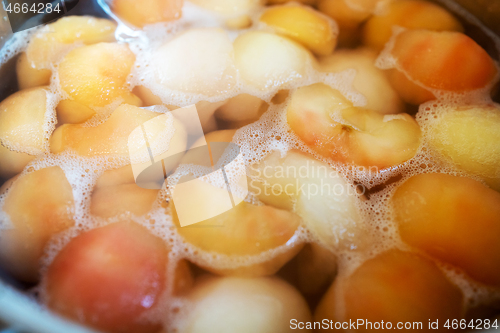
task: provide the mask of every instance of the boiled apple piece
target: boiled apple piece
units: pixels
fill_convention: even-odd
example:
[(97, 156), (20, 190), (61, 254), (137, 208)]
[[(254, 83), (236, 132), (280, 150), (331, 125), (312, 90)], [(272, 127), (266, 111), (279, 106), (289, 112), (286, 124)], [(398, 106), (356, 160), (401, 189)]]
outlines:
[(136, 183), (131, 165), (127, 166), (106, 171), (98, 179), (94, 187), (91, 198), (90, 211), (93, 215), (105, 218), (109, 218), (124, 214), (133, 214), (137, 216), (142, 216), (149, 212), (157, 198), (159, 190), (153, 189), (140, 188)]
[(375, 111), (353, 107), (351, 102), (344, 97), (336, 90), (323, 84), (314, 84), (314, 85), (298, 88), (293, 94), (287, 110), (287, 118), (289, 126), (307, 145), (320, 154), (338, 161), (382, 169), (402, 163), (414, 156), (420, 144), (420, 128), (412, 117), (407, 114), (387, 115), (382, 115)]
[(9, 149), (5, 147), (0, 144), (0, 178), (7, 179), (12, 177), (21, 172), (27, 164), (33, 160), (35, 156), (24, 153), (20, 153)]
[[(236, 130), (217, 130), (219, 131), (214, 131), (207, 134), (202, 138), (200, 138), (191, 146), (194, 147), (198, 147), (202, 145), (204, 140), (207, 144), (219, 142), (232, 142), (233, 138), (236, 133)], [(187, 158), (189, 154), (187, 154), (182, 158)]]
[(412, 81), (403, 73), (395, 69), (390, 69), (388, 72), (389, 81), (394, 89), (396, 91), (403, 101), (410, 104), (419, 105), (429, 101), (437, 99), (434, 94), (428, 90)]
[[(59, 102), (56, 108), (59, 123), (64, 124), (75, 124), (82, 123), (96, 115), (97, 112), (91, 108), (73, 100), (63, 100)], [(122, 96), (123, 104), (127, 104), (132, 105), (139, 107), (143, 107), (143, 102), (139, 97), (132, 93), (126, 93)]]
[(62, 124), (75, 124), (82, 123), (91, 118), (96, 114), (96, 111), (87, 106), (72, 100), (63, 100), (59, 102), (56, 108), (57, 113), (58, 117), (58, 122)]
[(355, 27), (368, 18), (374, 10), (376, 5), (381, 0), (319, 0), (318, 9), (322, 12), (336, 20), (339, 24), (341, 28), (350, 28)]
[(363, 32), (363, 43), (377, 50), (381, 50), (391, 37), (393, 33), (393, 27), (397, 26), (409, 29), (423, 29), (437, 31), (455, 31), (462, 32), (463, 28), (461, 24), (451, 13), (437, 5), (429, 1), (413, 0), (399, 0), (401, 1), (388, 2), (383, 11), (373, 16), (366, 22)]
[(155, 74), (156, 83), (169, 89), (190, 93), (201, 94), (208, 96), (213, 96), (230, 90), (236, 85), (236, 70), (234, 64), (232, 44), (226, 32), (218, 28), (206, 28), (202, 29), (192, 29), (182, 33), (159, 48), (154, 54), (151, 61)]
[(422, 30), (406, 30), (395, 37), (393, 48), (390, 52), (396, 61), (395, 68), (404, 73), (411, 80), (422, 85), (427, 88), (455, 92), (462, 92), (485, 88), (497, 76), (497, 68), (494, 62), (485, 50), (469, 37), (461, 33), (445, 31), (441, 32)]
[(60, 64), (58, 74), (59, 74), (60, 86), (69, 97), (69, 99), (92, 109), (104, 107), (120, 98), (124, 99), (130, 93), (126, 86), (127, 78), (135, 61), (135, 56), (126, 45), (115, 43), (100, 43), (92, 45), (80, 47), (73, 50), (66, 55)]
[(28, 60), (27, 56), (25, 52), (22, 52), (19, 57), (16, 64), (16, 69), (18, 84), (20, 90), (42, 86), (49, 85), (52, 74), (51, 70), (47, 69), (38, 69), (34, 67)]
[(335, 20), (340, 28), (339, 43), (343, 46), (353, 46), (358, 43), (360, 36), (360, 27), (363, 22), (371, 16), (380, 0), (318, 0), (318, 8), (321, 12)]
[[(124, 157), (129, 157), (129, 136), (133, 130), (152, 119), (161, 116), (162, 114), (129, 105), (123, 104), (115, 110), (109, 118), (103, 123), (95, 127), (89, 127), (77, 124), (66, 124), (59, 127), (54, 133), (51, 138), (51, 151), (57, 154), (69, 149), (82, 156), (111, 155), (116, 155)], [(153, 149), (154, 156), (158, 156), (170, 149), (182, 150), (186, 143), (186, 134), (183, 125), (177, 120), (170, 113), (168, 117), (160, 117), (154, 126), (148, 129), (149, 146)], [(145, 145), (143, 137), (137, 137), (132, 146), (142, 147)], [(168, 140), (169, 134), (172, 134), (172, 140)]]
[(276, 32), (292, 39), (306, 47), (316, 55), (324, 56), (332, 53), (335, 47), (338, 32), (335, 24), (325, 16), (309, 7), (296, 5), (288, 5), (284, 6), (278, 6), (267, 9), (260, 18), (260, 21), (275, 29)]
[(161, 99), (161, 98), (155, 95), (151, 90), (144, 86), (137, 86), (133, 88), (132, 92), (141, 99), (146, 107), (156, 105), (160, 105), (164, 104)]
[(241, 77), (245, 82), (252, 86), (261, 90), (266, 90), (279, 87), (287, 83), (291, 83), (303, 77), (306, 73), (307, 64), (312, 59), (310, 54), (300, 45), (283, 37), (271, 33), (259, 31), (251, 31), (238, 36), (234, 42), (234, 46), (235, 62)]
[[(198, 149), (192, 149), (198, 147), (202, 147), (206, 144), (210, 146), (212, 143), (227, 142), (231, 142), (237, 130), (220, 130), (211, 132), (200, 138), (192, 144), (191, 149), (187, 151), (185, 155), (181, 158), (180, 164), (191, 164), (201, 166), (209, 166), (208, 162), (216, 164), (221, 155), (210, 148), (206, 148), (208, 153), (208, 149), (210, 149), (210, 156), (205, 153), (201, 153)], [(210, 161), (206, 161), (209, 157)]]
[(379, 69), (374, 65), (377, 58), (377, 53), (366, 48), (352, 50), (339, 50), (330, 56), (321, 58), (319, 63), (321, 71), (334, 72), (340, 72), (349, 69), (356, 69), (356, 76), (353, 82), (353, 88), (366, 97), (367, 101), (366, 108), (377, 111), (382, 114), (393, 114), (403, 112), (404, 106), (397, 92), (391, 86), (390, 82), (383, 71)]
[(135, 180), (133, 172), (131, 165), (126, 166), (122, 167), (105, 171), (98, 179), (94, 187), (95, 190), (107, 187), (111, 187), (116, 186), (127, 184), (134, 184)]
[(267, 110), (268, 104), (263, 101), (259, 98), (248, 94), (241, 94), (230, 99), (215, 112), (216, 118), (224, 123), (225, 127), (235, 128), (239, 128), (258, 120), (261, 115)]
[(182, 13), (183, 0), (147, 0), (143, 2), (139, 2), (135, 0), (113, 0), (111, 3), (111, 9), (116, 15), (125, 21), (132, 24), (137, 27), (142, 28), (146, 25), (162, 22), (170, 21), (178, 19), (181, 17)]
[(124, 184), (122, 185), (105, 187), (100, 189), (94, 190), (92, 194), (90, 210), (92, 214), (101, 217), (108, 218), (126, 213), (131, 213), (137, 216), (145, 215), (150, 210), (158, 195), (158, 190), (146, 189), (142, 188), (135, 184)]
[(384, 322), (384, 328), (392, 324), (392, 330), (397, 328), (398, 322), (412, 324), (421, 322), (422, 327), (411, 326), (414, 331), (428, 328), (429, 321), (434, 322), (438, 319), (440, 326), (448, 320), (459, 319), (463, 317), (464, 298), (459, 288), (453, 284), (448, 279), (432, 261), (413, 253), (393, 249), (366, 261), (341, 283), (335, 282), (322, 299), (315, 312), (315, 320), (321, 320), (326, 319), (344, 322), (363, 320), (363, 324), (357, 327), (359, 331), (368, 332), (376, 331), (365, 324), (369, 322), (378, 323)]
[(428, 137), (431, 145), (450, 161), (460, 168), (477, 175), (484, 179), (487, 184), (498, 191), (500, 191), (500, 111), (498, 107), (490, 106), (481, 106), (471, 106), (455, 108), (439, 117), (437, 121), (431, 124)]
[(47, 89), (43, 87), (33, 88), (17, 92), (7, 98), (0, 103), (0, 139), (2, 144), (17, 151), (32, 154), (38, 154), (45, 151), (47, 142), (45, 125), (47, 113)]
[(302, 322), (311, 321), (311, 314), (306, 302), (297, 290), (285, 282), (275, 277), (250, 279), (230, 277), (207, 277), (199, 280), (187, 298), (191, 308), (176, 326), (179, 333), (210, 333), (214, 332), (221, 333), (239, 332), (244, 333), (256, 332), (265, 333), (281, 333), (290, 331), (290, 323), (292, 319)]
[[(26, 52), (28, 62), (26, 64), (35, 69), (49, 68), (57, 62), (64, 53), (70, 50), (75, 43), (82, 43), (88, 45), (103, 42), (111, 42), (115, 41), (114, 35), (116, 28), (116, 24), (111, 20), (86, 16), (67, 16), (60, 19), (55, 22), (45, 26), (36, 33), (31, 39), (27, 47)], [(34, 72), (32, 70), (26, 73), (29, 74)], [(29, 81), (29, 78), (24, 79)]]
[(252, 19), (249, 15), (243, 14), (245, 15), (242, 15), (231, 18), (226, 19), (225, 24), (227, 28), (234, 30), (246, 29), (251, 27), (253, 23)]
[(234, 17), (251, 13), (253, 11), (259, 8), (262, 2), (261, 0), (191, 0), (190, 2), (207, 9), (216, 12), (220, 14)]
[[(221, 214), (193, 225), (177, 228), (178, 232), (185, 241), (204, 251), (230, 256), (246, 256), (257, 255), (284, 245), (285, 249), (283, 253), (273, 256), (261, 263), (248, 266), (243, 266), (232, 269), (221, 269), (212, 267), (208, 264), (200, 264), (206, 269), (219, 274), (230, 275), (259, 276), (273, 274), (299, 251), (303, 245), (290, 242), (300, 223), (300, 219), (294, 213), (266, 206), (256, 206), (243, 201), (231, 209)], [(173, 205), (173, 222), (180, 226), (175, 206)], [(194, 192), (192, 197), (196, 199)]]
[(168, 260), (168, 250), (163, 240), (151, 234), (145, 227), (130, 221), (122, 221), (98, 228), (82, 234), (71, 240), (60, 252), (49, 267), (45, 279), (45, 301), (49, 308), (71, 319), (107, 332), (156, 332), (159, 328), (159, 323), (140, 319), (141, 315), (155, 306), (168, 281), (166, 275), (166, 267)]
[(333, 252), (316, 243), (308, 243), (303, 248), (287, 265), (282, 268), (279, 274), (295, 286), (304, 295), (313, 297), (321, 295), (325, 292), (335, 279), (337, 272), (337, 257)]
[[(213, 131), (217, 126), (215, 121), (214, 114), (218, 108), (224, 105), (226, 101), (213, 102), (201, 101), (195, 104), (202, 127), (205, 133)], [(133, 92), (144, 104), (144, 106), (165, 105), (162, 101), (161, 98), (156, 95), (148, 88), (144, 86), (137, 86), (133, 88)], [(192, 132), (195, 128), (195, 124), (190, 121), (184, 123), (188, 132)], [(178, 106), (170, 105), (166, 105), (170, 110), (174, 110), (178, 108)]]
[(304, 224), (324, 247), (332, 249), (345, 248), (358, 248), (365, 245), (366, 235), (356, 203), (357, 192), (339, 174), (328, 165), (301, 153), (292, 151), (282, 158), (279, 152), (274, 152), (258, 164), (251, 166), (249, 175), (252, 180), (249, 186), (261, 201), (267, 204), (284, 209), (292, 210), (302, 218)]
[(423, 174), (412, 177), (397, 189), (391, 201), (402, 239), (409, 244), (443, 261), (462, 268), (469, 276), (481, 282), (500, 287), (500, 273), (497, 268), (497, 264), (500, 260), (500, 247), (497, 240), (500, 235), (500, 194), (476, 181), (471, 179), (442, 174)]
[(0, 231), (0, 260), (5, 268), (11, 272), (18, 278), (24, 281), (34, 282), (38, 280), (39, 260), (43, 254), (44, 247), (49, 240), (51, 236), (68, 228), (74, 224), (72, 213), (74, 202), (72, 189), (63, 171), (58, 167), (50, 167), (32, 172), (16, 179), (13, 183), (5, 199), (3, 210), (9, 217), (13, 228)]
[[(293, 1), (296, 1), (294, 0), (266, 0), (268, 1), (264, 1), (268, 4), (281, 4)], [(309, 5), (315, 5), (317, 2), (317, 0), (299, 0), (295, 2), (297, 2)]]

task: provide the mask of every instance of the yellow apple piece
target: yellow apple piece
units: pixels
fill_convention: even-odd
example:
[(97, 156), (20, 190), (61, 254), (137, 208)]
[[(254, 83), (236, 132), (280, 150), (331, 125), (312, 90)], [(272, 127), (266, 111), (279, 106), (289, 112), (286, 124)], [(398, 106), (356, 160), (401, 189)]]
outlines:
[(133, 171), (131, 165), (127, 165), (116, 169), (111, 169), (106, 171), (98, 178), (96, 183), (94, 189), (117, 186), (127, 184), (134, 184), (135, 182)]
[(60, 64), (58, 74), (59, 74), (60, 86), (69, 97), (69, 99), (92, 109), (103, 107), (121, 98), (125, 99), (130, 93), (126, 85), (127, 78), (135, 61), (135, 56), (126, 45), (115, 43), (100, 43), (92, 45), (80, 47), (73, 50), (66, 55)]
[(269, 333), (282, 333), (290, 331), (290, 323), (293, 319), (303, 322), (311, 320), (311, 315), (307, 304), (304, 299), (296, 289), (287, 283), (275, 277), (257, 278), (251, 279), (231, 277), (203, 277), (195, 285), (192, 291), (188, 294), (187, 299), (191, 306), (190, 310), (176, 325), (179, 333), (224, 333), (235, 332), (248, 333), (252, 332)]
[[(292, 0), (267, 0), (266, 3), (270, 5), (288, 3), (286, 2), (291, 2)], [(295, 2), (297, 2), (309, 5), (315, 5), (317, 2), (317, 0), (299, 0)], [(293, 0), (294, 1), (296, 0)]]
[(357, 192), (337, 172), (328, 165), (299, 152), (291, 151), (285, 157), (281, 157), (279, 152), (272, 153), (259, 163), (251, 166), (249, 175), (252, 180), (249, 185), (250, 189), (255, 193), (260, 200), (269, 205), (293, 211), (301, 217), (304, 224), (308, 229), (324, 247), (332, 249), (345, 248), (355, 249), (365, 245), (366, 238), (363, 224), (356, 203)]
[[(60, 252), (49, 267), (45, 279), (45, 301), (49, 308), (67, 317), (106, 332), (158, 332), (160, 323), (140, 319), (141, 315), (155, 306), (168, 281), (166, 275), (166, 267), (168, 260), (168, 250), (163, 240), (153, 235), (144, 227), (134, 222), (124, 220), (86, 232), (71, 240)], [(81, 286), (75, 289), (75, 285)]]
[[(218, 131), (214, 131), (207, 134), (203, 137), (199, 138), (191, 147), (202, 147), (206, 141), (209, 146), (211, 143), (226, 142), (232, 142), (233, 137), (237, 130), (220, 130)], [(195, 165), (206, 166), (207, 164), (205, 160), (208, 155), (200, 154), (196, 149), (192, 149), (194, 150), (187, 151), (180, 161), (181, 164), (193, 164)], [(220, 157), (211, 150), (209, 154), (212, 154), (212, 159), (217, 160), (217, 157)]]
[[(214, 131), (217, 127), (216, 121), (214, 115), (218, 108), (224, 105), (227, 101), (211, 102), (203, 101), (203, 100), (195, 104), (202, 127), (205, 133), (209, 132)], [(144, 86), (138, 86), (134, 87), (133, 92), (143, 102), (144, 106), (164, 105), (166, 104), (162, 102), (161, 98), (156, 95), (148, 88)], [(192, 122), (188, 121), (183, 124), (186, 125), (188, 132), (191, 132), (193, 126)], [(170, 105), (166, 105), (170, 110), (174, 110), (179, 108), (178, 106)]]
[[(463, 316), (464, 298), (460, 289), (449, 280), (432, 261), (416, 254), (393, 249), (378, 255), (366, 261), (341, 283), (334, 282), (321, 301), (315, 312), (315, 320), (327, 319), (342, 322), (351, 320), (355, 322), (362, 320), (357, 331), (368, 332), (376, 331), (374, 323), (380, 324), (384, 322), (384, 330), (395, 329), (400, 321), (403, 325), (409, 323), (414, 331), (428, 328), (429, 320), (434, 323), (437, 319), (441, 328), (447, 320), (460, 320)], [(421, 327), (412, 326), (420, 322)]]
[(142, 28), (146, 25), (162, 22), (172, 21), (181, 18), (182, 12), (183, 0), (147, 0), (143, 2), (139, 2), (135, 0), (113, 0), (110, 7), (116, 15), (125, 21), (132, 24), (137, 27)]
[(462, 32), (463, 28), (460, 22), (450, 13), (445, 9), (429, 1), (413, 0), (400, 0), (387, 3), (384, 9), (377, 14), (371, 17), (366, 23), (363, 30), (363, 42), (368, 46), (372, 47), (377, 50), (381, 50), (391, 37), (393, 33), (393, 27), (397, 26), (409, 29), (423, 29), (435, 31), (455, 31)]
[(151, 210), (152, 206), (155, 201), (158, 194), (158, 190), (146, 189), (142, 188), (135, 184), (124, 184), (122, 185), (106, 187), (93, 190), (90, 209), (91, 214), (101, 217), (108, 218), (120, 215), (128, 212), (138, 216), (144, 215)]
[(389, 69), (388, 72), (389, 81), (394, 89), (396, 91), (403, 101), (410, 104), (419, 105), (429, 101), (437, 99), (434, 94), (428, 90), (412, 81), (403, 73), (395, 69)]
[[(75, 43), (81, 43), (87, 45), (103, 42), (111, 42), (115, 41), (114, 35), (116, 28), (116, 24), (111, 20), (86, 16), (66, 16), (53, 23), (46, 25), (41, 29), (31, 38), (26, 50), (27, 62), (23, 65), (28, 65), (32, 69), (50, 69), (60, 58), (66, 52), (72, 49)], [(27, 76), (23, 80), (31, 80)], [(33, 70), (25, 72), (31, 74)]]
[(106, 171), (98, 178), (92, 194), (90, 210), (92, 214), (98, 216), (106, 218), (112, 217), (129, 212), (137, 216), (143, 215), (150, 211), (154, 202), (157, 198), (158, 190), (145, 189), (136, 185), (131, 164), (123, 167)]
[(18, 84), (20, 90), (42, 86), (49, 85), (52, 74), (51, 70), (47, 69), (38, 69), (34, 67), (28, 60), (27, 56), (25, 52), (22, 52), (19, 57), (16, 64), (16, 69)]
[(500, 111), (498, 107), (492, 106), (482, 106), (478, 105), (453, 108), (439, 117), (437, 121), (431, 123), (428, 134), (429, 141), (433, 147), (450, 161), (460, 168), (483, 178), (488, 185), (500, 192)]
[(36, 155), (45, 151), (48, 139), (47, 128), (45, 127), (47, 112), (47, 92), (46, 88), (40, 87), (20, 91), (15, 93), (4, 100), (0, 104), (0, 138), (2, 145), (20, 152), (23, 152)]
[[(97, 112), (91, 108), (73, 100), (63, 100), (59, 102), (56, 108), (59, 123), (64, 124), (75, 124), (82, 123), (96, 115)], [(127, 104), (132, 105), (139, 107), (143, 107), (143, 102), (139, 97), (132, 93), (126, 93), (123, 97), (123, 104)]]
[(371, 16), (380, 0), (318, 0), (318, 8), (321, 12), (335, 20), (340, 28), (339, 43), (344, 46), (354, 46), (358, 41), (360, 37), (360, 25)]
[(239, 128), (258, 120), (261, 115), (267, 110), (268, 104), (263, 101), (259, 98), (248, 94), (241, 94), (230, 99), (215, 112), (215, 116), (219, 121), (223, 121), (228, 127), (235, 128)]
[(3, 210), (9, 217), (13, 228), (5, 229), (0, 232), (0, 260), (5, 268), (12, 272), (16, 277), (24, 281), (33, 282), (38, 281), (39, 260), (43, 254), (44, 247), (53, 235), (66, 229), (74, 224), (72, 211), (74, 203), (72, 189), (62, 169), (58, 167), (50, 167), (32, 172), (16, 179), (11, 186), (4, 203)]
[(233, 47), (227, 33), (223, 30), (218, 28), (206, 28), (202, 29), (192, 29), (184, 32), (155, 51), (151, 61), (154, 68), (156, 83), (169, 89), (189, 93), (202, 94), (208, 96), (213, 96), (232, 89), (236, 83), (236, 71), (233, 56)]
[[(129, 157), (129, 136), (133, 130), (148, 121), (163, 114), (139, 108), (131, 105), (123, 104), (115, 110), (109, 118), (103, 123), (94, 127), (89, 127), (78, 124), (66, 124), (59, 127), (54, 133), (51, 138), (51, 149), (52, 153), (60, 153), (69, 149), (82, 156), (111, 155), (115, 155), (125, 157)], [(153, 150), (154, 156), (158, 156), (170, 149), (182, 149), (186, 144), (186, 134), (183, 125), (171, 116), (166, 118), (162, 117), (149, 129), (149, 145)], [(135, 143), (131, 144), (142, 147), (145, 145), (143, 137), (138, 137)], [(168, 136), (175, 132), (171, 141), (167, 140)]]
[[(219, 269), (203, 265), (205, 269), (221, 274), (253, 276), (269, 275), (274, 273), (300, 250), (301, 246), (293, 243), (287, 244), (295, 233), (300, 223), (299, 217), (287, 211), (265, 206), (256, 206), (243, 201), (232, 209), (221, 214), (190, 226), (181, 227), (177, 229), (181, 237), (187, 242), (204, 251), (230, 256), (247, 256), (256, 255), (282, 246), (286, 246), (286, 251), (259, 264), (239, 267), (234, 269)], [(174, 206), (173, 213), (174, 222), (179, 226), (178, 216)]]
[(400, 164), (412, 158), (415, 154), (420, 144), (421, 134), (419, 126), (413, 118), (407, 114), (403, 113), (395, 115), (382, 115), (376, 111), (356, 107), (338, 91), (324, 84), (314, 84), (310, 86), (301, 87), (294, 92), (287, 110), (287, 119), (290, 127), (300, 139), (319, 154), (337, 161), (381, 169)]
[(329, 72), (340, 72), (349, 69), (356, 69), (356, 76), (353, 82), (353, 88), (366, 97), (367, 101), (366, 108), (377, 111), (382, 114), (392, 114), (401, 113), (404, 109), (404, 105), (395, 89), (393, 89), (389, 80), (384, 72), (375, 66), (375, 62), (377, 58), (378, 54), (375, 52), (366, 48), (358, 48), (360, 49), (350, 50), (345, 49), (336, 51), (335, 53), (327, 57), (321, 58), (319, 62), (321, 70)]
[(500, 258), (500, 247), (497, 240), (500, 235), (500, 194), (475, 180), (443, 174), (422, 174), (410, 178), (397, 189), (391, 201), (396, 220), (399, 226), (401, 237), (404, 241), (436, 258), (461, 268), (471, 277), (481, 282), (500, 287), (500, 272), (496, 268)]
[(276, 32), (292, 39), (306, 47), (316, 55), (324, 56), (332, 53), (336, 45), (337, 29), (333, 22), (323, 15), (309, 7), (296, 5), (294, 6), (287, 5), (285, 6), (278, 6), (267, 9), (260, 18), (260, 21), (274, 28)]
[(497, 76), (497, 68), (494, 62), (485, 50), (469, 37), (462, 33), (445, 31), (440, 32), (425, 30), (407, 30), (395, 36), (394, 45), (390, 52), (396, 61), (395, 68), (404, 73), (411, 80), (422, 85), (427, 88), (455, 92), (464, 92), (484, 88)]
[(0, 178), (7, 179), (12, 177), (21, 172), (27, 164), (35, 158), (35, 156), (24, 153), (20, 153), (9, 149), (0, 144)]
[(234, 52), (235, 62), (241, 77), (245, 82), (254, 87), (261, 90), (267, 90), (280, 87), (287, 83), (291, 83), (301, 78), (305, 75), (308, 62), (311, 61), (311, 56), (306, 49), (299, 44), (288, 39), (271, 33), (259, 31), (251, 31), (238, 36), (234, 42)]
[(141, 99), (146, 107), (156, 105), (162, 105), (164, 104), (161, 99), (161, 98), (156, 95), (148, 88), (144, 86), (140, 85), (133, 88), (132, 92)]
[(337, 273), (337, 258), (334, 253), (322, 246), (316, 243), (308, 243), (303, 248), (281, 271), (280, 275), (285, 277), (289, 281), (303, 294), (307, 296), (318, 296), (323, 294), (333, 282)]

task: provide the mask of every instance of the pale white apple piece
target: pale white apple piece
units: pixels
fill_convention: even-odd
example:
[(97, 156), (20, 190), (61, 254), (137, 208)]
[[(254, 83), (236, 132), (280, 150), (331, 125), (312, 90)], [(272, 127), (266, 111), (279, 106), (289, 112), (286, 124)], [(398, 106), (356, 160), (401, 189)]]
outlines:
[(250, 176), (253, 180), (250, 184), (250, 190), (257, 194), (260, 200), (267, 204), (296, 212), (302, 219), (305, 225), (325, 247), (331, 248), (363, 246), (366, 239), (366, 233), (356, 202), (358, 195), (354, 187), (348, 184), (340, 174), (328, 165), (318, 161), (302, 153), (291, 151), (285, 157), (281, 157), (279, 152), (274, 152), (258, 164), (252, 166)]
[(18, 151), (33, 154), (37, 154), (44, 151), (48, 140), (46, 136), (44, 127), (47, 109), (47, 90), (42, 87), (18, 91), (0, 103), (0, 138), (1, 142), (4, 146), (12, 148)]
[(308, 61), (311, 61), (311, 55), (306, 49), (299, 44), (288, 39), (274, 34), (260, 31), (251, 31), (238, 36), (234, 42), (235, 62), (241, 77), (249, 84), (261, 90), (265, 90), (277, 88), (287, 83), (293, 82), (301, 78), (305, 75)]
[(192, 291), (187, 297), (190, 308), (178, 324), (179, 333), (210, 333), (214, 332), (221, 333), (231, 333), (235, 332), (244, 333), (258, 332), (263, 333), (281, 333), (290, 331), (290, 320), (295, 319), (299, 321), (309, 321), (311, 317), (310, 311), (306, 302), (297, 290), (285, 282), (275, 277), (254, 279), (205, 277), (196, 283)]
[(231, 16), (242, 15), (246, 14), (254, 10), (258, 9), (262, 2), (261, 0), (191, 0), (191, 2), (199, 6), (223, 15)]
[(345, 49), (336, 51), (334, 54), (320, 59), (319, 63), (321, 71), (334, 72), (340, 72), (349, 69), (356, 69), (356, 74), (352, 87), (366, 97), (367, 103), (365, 107), (383, 114), (396, 114), (404, 111), (404, 105), (398, 94), (392, 87), (385, 73), (374, 65), (378, 55), (375, 51), (365, 48), (351, 50)]
[(151, 67), (154, 68), (156, 83), (172, 90), (176, 90), (188, 93), (202, 94), (208, 96), (213, 96), (232, 89), (236, 83), (236, 70), (234, 66), (233, 47), (226, 32), (217, 28), (209, 29), (194, 29), (186, 31), (159, 48), (152, 57)]

